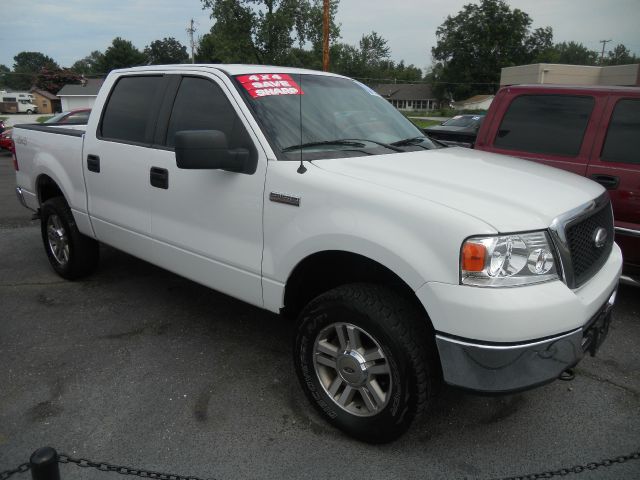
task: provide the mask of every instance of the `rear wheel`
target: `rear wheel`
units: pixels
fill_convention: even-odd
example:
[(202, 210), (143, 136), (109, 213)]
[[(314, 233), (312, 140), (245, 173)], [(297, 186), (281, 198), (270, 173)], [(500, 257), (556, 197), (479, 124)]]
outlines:
[(78, 230), (70, 209), (63, 197), (55, 197), (44, 202), (41, 207), (41, 233), (45, 250), (52, 267), (61, 277), (71, 280), (83, 277), (94, 271), (97, 266), (99, 257), (99, 246), (97, 241), (82, 234)]
[(301, 313), (294, 349), (296, 369), (302, 386), (311, 402), (329, 422), (358, 439), (372, 443), (389, 442), (404, 433), (416, 416), (424, 410), (437, 389), (439, 381), (439, 370), (433, 337), (430, 333), (424, 316), (408, 301), (392, 291), (374, 285), (354, 284), (339, 287), (316, 298)]

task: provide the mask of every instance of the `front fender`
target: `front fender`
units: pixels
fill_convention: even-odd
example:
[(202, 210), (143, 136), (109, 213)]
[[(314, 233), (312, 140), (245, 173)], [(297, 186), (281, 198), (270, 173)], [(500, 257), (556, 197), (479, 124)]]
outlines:
[[(322, 251), (335, 250), (354, 253), (378, 262), (393, 272), (415, 291), (428, 281), (457, 284), (460, 245), (469, 234), (496, 233), (491, 227), (475, 218), (444, 206), (395, 191), (386, 191), (364, 182), (331, 173), (310, 165), (306, 173), (298, 175), (296, 162), (270, 162), (265, 195), (264, 222), (263, 287), (265, 307), (275, 312), (283, 305), (284, 285), (297, 264), (309, 256)], [(300, 197), (299, 207), (269, 201), (271, 191)]]

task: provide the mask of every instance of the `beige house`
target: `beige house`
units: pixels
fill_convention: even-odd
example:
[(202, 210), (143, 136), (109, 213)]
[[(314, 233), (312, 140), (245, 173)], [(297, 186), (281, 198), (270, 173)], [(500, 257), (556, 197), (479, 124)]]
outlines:
[(629, 86), (640, 86), (640, 64), (635, 64), (611, 66), (590, 66), (541, 63), (502, 68), (501, 73), (500, 85), (529, 84), (560, 84), (583, 85), (606, 85)]
[(59, 98), (55, 95), (43, 90), (35, 88), (31, 88), (31, 93), (34, 98), (34, 103), (38, 108), (38, 112), (44, 114), (50, 114), (55, 113), (61, 111), (61, 102)]

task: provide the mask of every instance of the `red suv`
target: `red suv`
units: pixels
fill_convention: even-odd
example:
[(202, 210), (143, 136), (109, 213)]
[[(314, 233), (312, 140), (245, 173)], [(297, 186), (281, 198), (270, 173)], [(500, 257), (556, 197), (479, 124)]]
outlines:
[(515, 156), (560, 168), (588, 177), (604, 186), (608, 191), (613, 204), (616, 232), (616, 241), (622, 249), (625, 263), (625, 274), (640, 276), (640, 146), (640, 88), (633, 87), (535, 85), (520, 85), (502, 88), (497, 94), (479, 131), (475, 145), (476, 149)]

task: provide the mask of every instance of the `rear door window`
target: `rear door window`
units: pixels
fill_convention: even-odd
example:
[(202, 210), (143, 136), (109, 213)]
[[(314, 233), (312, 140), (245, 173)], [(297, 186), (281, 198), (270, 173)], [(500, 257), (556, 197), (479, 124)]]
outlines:
[(616, 162), (634, 164), (640, 164), (640, 154), (638, 153), (637, 142), (640, 135), (640, 99), (623, 99), (617, 103), (613, 112), (602, 151), (601, 156), (601, 160), (607, 162)]
[(595, 103), (594, 97), (588, 96), (550, 95), (523, 95), (514, 99), (510, 105), (502, 121), (495, 139), (494, 145), (499, 148), (525, 152), (566, 156), (577, 156)]
[(132, 76), (120, 78), (112, 91), (104, 111), (100, 130), (102, 138), (127, 143), (149, 143), (155, 122), (152, 118), (155, 109), (153, 108), (156, 94), (161, 85), (163, 78), (159, 76)]

